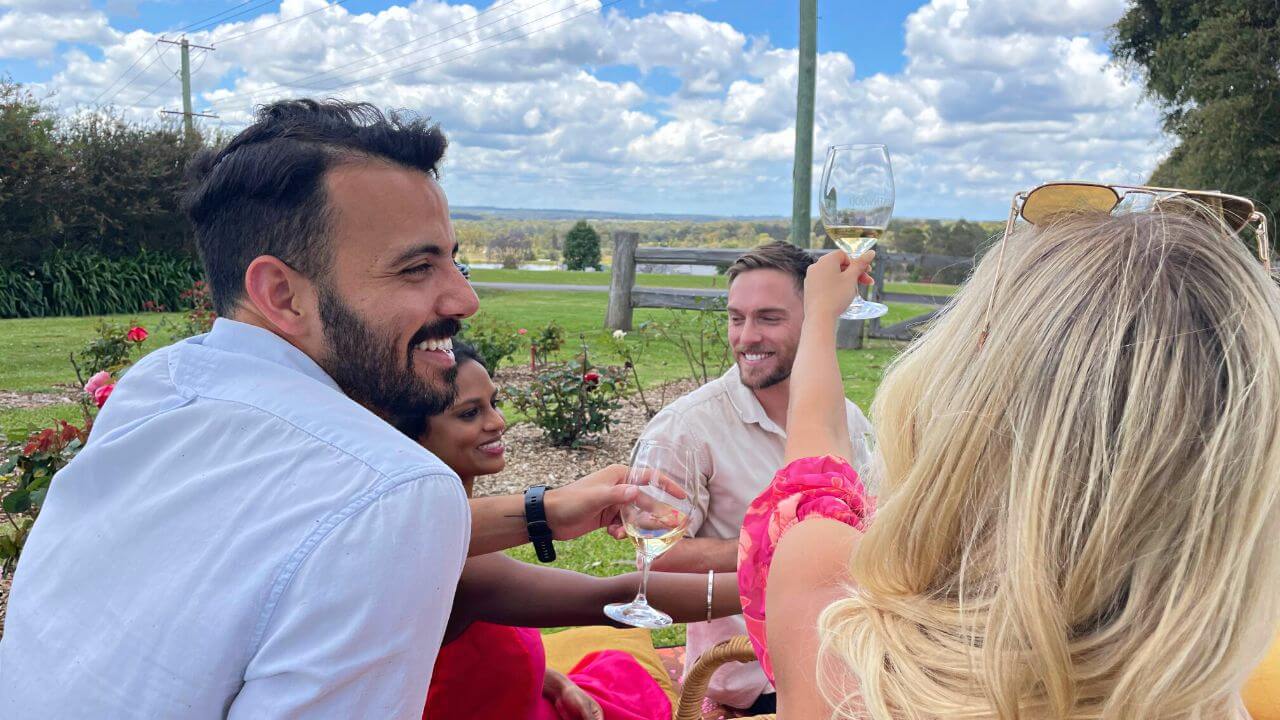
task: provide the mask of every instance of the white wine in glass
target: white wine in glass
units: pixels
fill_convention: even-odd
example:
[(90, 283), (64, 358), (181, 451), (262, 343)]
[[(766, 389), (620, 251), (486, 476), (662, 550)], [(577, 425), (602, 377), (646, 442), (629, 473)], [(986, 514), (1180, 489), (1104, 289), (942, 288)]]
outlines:
[[(820, 213), (825, 231), (837, 246), (853, 258), (875, 247), (891, 219), (894, 203), (894, 183), (887, 149), (882, 145), (836, 145), (829, 148), (821, 179)], [(888, 310), (887, 306), (857, 297), (841, 317), (847, 319), (870, 319), (883, 316)]]
[(658, 628), (670, 625), (673, 618), (648, 604), (646, 594), (649, 571), (652, 561), (668, 550), (685, 535), (696, 503), (700, 476), (696, 456), (692, 449), (682, 448), (659, 441), (641, 440), (635, 448), (626, 482), (637, 486), (639, 491), (635, 500), (622, 509), (621, 516), (624, 530), (636, 546), (642, 569), (641, 584), (636, 598), (631, 603), (613, 603), (604, 608), (605, 614), (616, 621), (637, 627)]

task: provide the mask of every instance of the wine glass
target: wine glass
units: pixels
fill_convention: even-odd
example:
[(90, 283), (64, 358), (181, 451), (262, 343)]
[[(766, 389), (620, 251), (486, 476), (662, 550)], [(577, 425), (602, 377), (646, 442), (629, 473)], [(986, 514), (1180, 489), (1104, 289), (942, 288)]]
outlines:
[[(820, 213), (824, 229), (838, 247), (854, 258), (873, 248), (886, 229), (892, 215), (895, 196), (893, 177), (888, 152), (884, 145), (834, 145), (829, 148), (821, 179)], [(856, 297), (840, 317), (853, 320), (879, 318), (888, 312), (887, 306)]]
[(604, 611), (607, 616), (621, 623), (644, 628), (660, 628), (672, 624), (672, 617), (648, 604), (646, 595), (648, 575), (652, 561), (678, 542), (687, 530), (692, 512), (697, 505), (698, 483), (700, 475), (696, 454), (692, 449), (654, 440), (640, 440), (633, 451), (627, 482), (638, 487), (639, 492), (633, 502), (623, 507), (620, 514), (624, 530), (635, 544), (642, 567), (642, 577), (637, 596), (631, 603), (616, 603), (605, 606)]

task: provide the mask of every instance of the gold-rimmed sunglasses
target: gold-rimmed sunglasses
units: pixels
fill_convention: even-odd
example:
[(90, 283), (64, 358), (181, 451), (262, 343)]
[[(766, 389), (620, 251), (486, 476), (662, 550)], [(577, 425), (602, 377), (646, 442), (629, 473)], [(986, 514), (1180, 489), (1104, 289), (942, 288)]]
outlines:
[[(1155, 210), (1188, 208), (1193, 212), (1207, 212), (1237, 234), (1252, 225), (1255, 229), (1256, 255), (1266, 270), (1271, 271), (1271, 253), (1266, 218), (1248, 198), (1218, 192), (1148, 186), (1111, 185), (1095, 183), (1070, 181), (1046, 183), (1028, 191), (1019, 191), (1013, 198), (1003, 237), (1008, 239), (1019, 216), (1032, 225), (1041, 225), (1065, 213), (1095, 211), (1109, 214)], [(997, 263), (996, 276), (988, 302), (983, 328), (979, 338), (979, 349), (985, 344), (1002, 273), (1005, 244), (1002, 240)]]

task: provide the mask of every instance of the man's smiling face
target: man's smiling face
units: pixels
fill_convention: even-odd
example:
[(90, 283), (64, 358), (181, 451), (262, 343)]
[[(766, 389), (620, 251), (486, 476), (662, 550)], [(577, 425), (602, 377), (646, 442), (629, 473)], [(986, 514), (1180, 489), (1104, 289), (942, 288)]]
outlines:
[(454, 261), (457, 247), (444, 193), (433, 179), (421, 172), (375, 161), (345, 164), (325, 173), (333, 255), (329, 273), (317, 285), (319, 312), (328, 348), (322, 365), (349, 396), (387, 417), (435, 413), (449, 406), (453, 396), (454, 361), (451, 346), (452, 336), (461, 330), (461, 320), (477, 312), (478, 298)]
[(789, 378), (798, 346), (803, 318), (803, 299), (792, 277), (779, 269), (756, 269), (741, 273), (733, 280), (728, 293), (729, 339), (743, 384), (753, 389), (768, 388)]

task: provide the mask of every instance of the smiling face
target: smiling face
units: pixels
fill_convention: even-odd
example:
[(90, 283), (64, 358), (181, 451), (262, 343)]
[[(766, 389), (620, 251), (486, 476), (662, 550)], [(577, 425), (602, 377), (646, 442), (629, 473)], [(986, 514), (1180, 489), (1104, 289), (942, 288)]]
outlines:
[(325, 175), (325, 186), (331, 218), (333, 257), (330, 273), (316, 284), (319, 315), (327, 347), (321, 365), (348, 395), (386, 417), (421, 416), (438, 412), (452, 402), (454, 365), (450, 339), (461, 329), (461, 320), (479, 309), (476, 294), (453, 261), (457, 248), (445, 197), (439, 185), (424, 173), (378, 162), (357, 162), (336, 167)]
[(506, 426), (505, 419), (498, 405), (497, 389), (484, 368), (477, 362), (466, 360), (457, 365), (456, 394), (453, 404), (443, 412), (428, 418), (422, 444), (464, 479), (499, 473), (505, 466), (505, 450), (502, 439)]
[(744, 272), (733, 279), (728, 295), (729, 339), (743, 384), (757, 390), (767, 388), (789, 379), (798, 346), (803, 318), (803, 299), (792, 277), (783, 271), (774, 269), (757, 269)]

